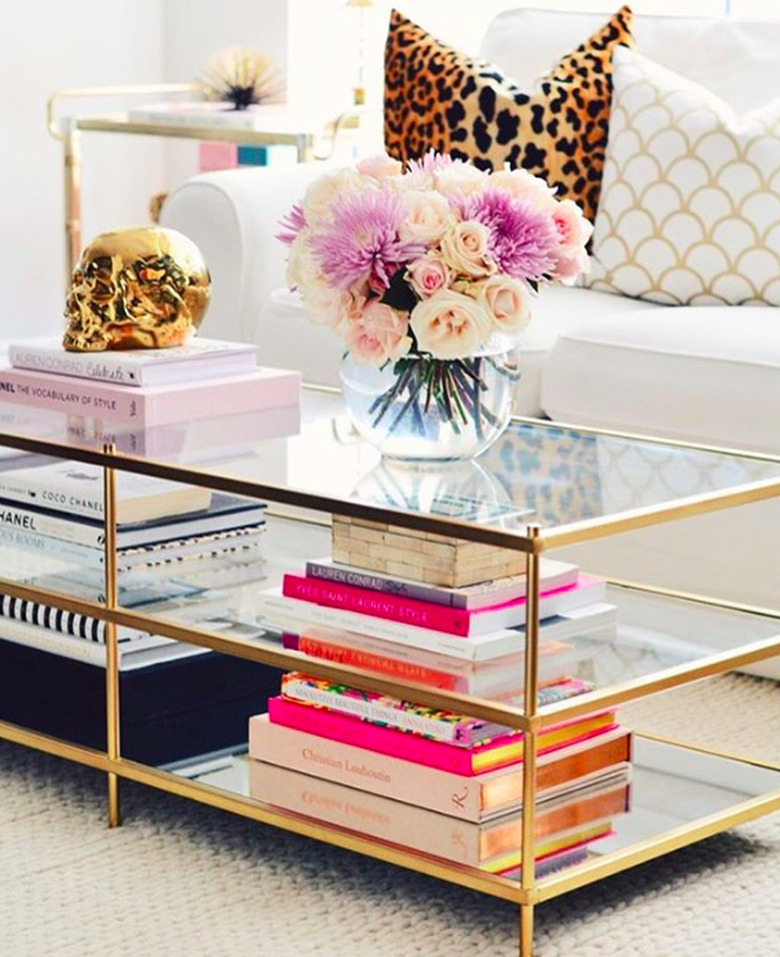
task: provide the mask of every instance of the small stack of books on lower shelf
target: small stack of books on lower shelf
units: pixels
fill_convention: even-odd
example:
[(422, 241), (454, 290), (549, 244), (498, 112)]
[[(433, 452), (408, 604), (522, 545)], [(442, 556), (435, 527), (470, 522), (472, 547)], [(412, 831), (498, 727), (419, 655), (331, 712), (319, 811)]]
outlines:
[[(120, 605), (195, 623), (208, 618), (222, 603), (219, 591), (190, 581), (190, 572), (223, 560), (259, 568), (263, 561), (262, 543), (265, 530), (265, 503), (125, 472), (117, 472), (117, 560)], [(15, 577), (22, 582), (87, 600), (104, 602), (104, 546), (102, 470), (97, 466), (61, 461), (41, 466), (0, 471), (0, 563), (14, 569)], [(105, 664), (105, 626), (99, 620), (57, 611), (47, 606), (0, 596), (0, 638), (96, 665)], [(129, 668), (200, 652), (198, 648), (124, 628), (119, 629), (120, 667)]]
[[(523, 734), (498, 724), (421, 706), (413, 701), (377, 695), (294, 671), (283, 676), (281, 694), (269, 701), (268, 712), (250, 720), (249, 742), (251, 793), (258, 799), (399, 845), (498, 874), (516, 876), (521, 861)], [(316, 657), (353, 665), (427, 686), (459, 691), (523, 708), (526, 581), (513, 552), (338, 516), (334, 521), (334, 559), (309, 562), (305, 576), (286, 575), (281, 589), (267, 591), (264, 604), (268, 619), (286, 630), (284, 645)], [(629, 809), (631, 734), (617, 723), (614, 710), (600, 710), (544, 728), (538, 735), (536, 854), (538, 875), (586, 858), (591, 842), (612, 833), (614, 819)], [(581, 573), (577, 566), (543, 559), (541, 570), (539, 707), (590, 692), (593, 683), (580, 676), (577, 639), (614, 626), (616, 608), (604, 602), (605, 582)]]

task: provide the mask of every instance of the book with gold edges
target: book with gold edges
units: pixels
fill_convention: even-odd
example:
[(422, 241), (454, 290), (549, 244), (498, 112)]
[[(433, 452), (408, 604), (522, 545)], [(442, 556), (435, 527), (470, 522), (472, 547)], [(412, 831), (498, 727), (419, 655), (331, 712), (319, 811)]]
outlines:
[[(440, 813), (476, 822), (488, 819), (522, 805), (522, 765), (515, 765), (471, 777), (466, 777), (385, 755), (346, 743), (334, 741), (271, 723), (266, 715), (256, 715), (249, 721), (249, 754), (252, 758), (396, 800), (421, 806)], [(540, 800), (550, 798), (555, 794), (588, 786), (606, 774), (627, 769), (632, 753), (631, 731), (617, 726), (613, 731), (551, 751), (539, 757), (537, 765), (537, 794)]]
[[(521, 864), (522, 820), (520, 811), (510, 812), (487, 822), (473, 823), (290, 770), (255, 760), (250, 760), (250, 795), (257, 800), (374, 838), (492, 873), (502, 873)], [(629, 792), (628, 775), (624, 772), (607, 781), (594, 783), (591, 788), (537, 806), (535, 857), (541, 858), (601, 837), (611, 832), (613, 819), (629, 810)]]
[[(351, 716), (290, 701), (281, 696), (275, 696), (267, 702), (270, 721), (310, 734), (348, 743), (391, 756), (468, 776), (521, 761), (523, 756), (523, 733), (505, 734), (471, 748), (464, 748), (369, 723)], [(597, 735), (616, 726), (614, 711), (603, 711), (543, 729), (539, 732), (538, 754)]]

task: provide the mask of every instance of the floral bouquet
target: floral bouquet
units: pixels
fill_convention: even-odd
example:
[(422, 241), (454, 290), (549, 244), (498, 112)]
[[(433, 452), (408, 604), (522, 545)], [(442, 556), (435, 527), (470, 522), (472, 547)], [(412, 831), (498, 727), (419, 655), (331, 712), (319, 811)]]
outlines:
[[(492, 432), (496, 438), (509, 419), (516, 368), (514, 340), (531, 319), (531, 301), (543, 283), (572, 283), (588, 264), (585, 247), (593, 228), (572, 200), (558, 200), (544, 181), (521, 169), (489, 173), (451, 157), (430, 153), (407, 167), (384, 155), (361, 161), (355, 169), (331, 170), (316, 180), (282, 223), (281, 240), (290, 245), (286, 280), (299, 294), (310, 320), (330, 327), (343, 339), (346, 357), (341, 379), (347, 384), (357, 377), (365, 386), (372, 369), (378, 383), (357, 424), (373, 439), (403, 434), (440, 442), (444, 438), (471, 434), (468, 455)], [(440, 448), (432, 456), (456, 457), (464, 451)], [(500, 403), (486, 401), (497, 388), (503, 397)]]

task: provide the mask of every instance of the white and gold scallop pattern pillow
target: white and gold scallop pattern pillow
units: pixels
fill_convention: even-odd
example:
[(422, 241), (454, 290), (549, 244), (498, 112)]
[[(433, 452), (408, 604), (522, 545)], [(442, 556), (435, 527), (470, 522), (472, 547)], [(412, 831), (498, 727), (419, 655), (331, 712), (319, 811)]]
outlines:
[(780, 99), (740, 118), (717, 96), (628, 49), (617, 48), (614, 54), (612, 111), (602, 190), (593, 239), (591, 272), (585, 283), (591, 288), (669, 304), (699, 305), (722, 304), (780, 304)]

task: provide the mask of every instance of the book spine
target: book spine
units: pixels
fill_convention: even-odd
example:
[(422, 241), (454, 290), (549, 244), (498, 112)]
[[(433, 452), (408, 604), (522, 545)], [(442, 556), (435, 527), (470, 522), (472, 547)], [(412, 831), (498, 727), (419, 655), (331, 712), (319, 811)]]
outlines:
[[(476, 658), (474, 645), (460, 637), (413, 627), (364, 615), (288, 598), (282, 595), (266, 595), (264, 600), (270, 615), (277, 611), (281, 621), (287, 616), (309, 623), (326, 625), (372, 636), (394, 643), (399, 643), (472, 661)], [(522, 636), (517, 632), (513, 637), (516, 651), (522, 649)], [(502, 646), (500, 651), (495, 651), (495, 657), (510, 651)], [(292, 625), (292, 631), (297, 627)]]
[(4, 400), (65, 413), (71, 415), (93, 415), (98, 417), (107, 416), (117, 421), (138, 422), (144, 419), (144, 397), (138, 390), (124, 391), (102, 384), (95, 386), (82, 379), (76, 381), (63, 377), (62, 382), (52, 379), (48, 374), (3, 368), (0, 372), (0, 395)]
[(467, 865), (478, 866), (481, 860), (480, 826), (476, 824), (342, 785), (254, 760), (250, 763), (250, 793), (253, 798), (373, 837)]
[(318, 579), (423, 602), (428, 602), (446, 607), (465, 608), (465, 597), (450, 590), (379, 576), (358, 570), (339, 567), (331, 564), (309, 561), (306, 566), (306, 574), (308, 578)]
[(294, 701), (325, 708), (366, 721), (453, 745), (468, 747), (473, 746), (472, 735), (475, 729), (484, 726), (484, 722), (459, 716), (451, 713), (417, 706), (409, 702), (383, 696), (373, 693), (359, 692), (342, 685), (335, 685), (328, 681), (288, 672), (282, 679), (282, 692), (285, 697)]
[(105, 667), (105, 645), (84, 640), (12, 619), (5, 619), (0, 622), (0, 639), (64, 657), (98, 666)]
[(67, 519), (0, 502), (0, 525), (8, 529), (13, 529), (49, 537), (77, 545), (83, 545), (95, 550), (103, 548), (104, 536), (102, 527), (71, 521)]
[(350, 612), (354, 612), (398, 623), (466, 637), (469, 631), (469, 613), (434, 604), (358, 588), (338, 583), (324, 583), (316, 579), (287, 574), (283, 578), (283, 594), (288, 597)]
[[(252, 758), (396, 800), (418, 805), (460, 819), (478, 822), (482, 816), (481, 783), (477, 778), (469, 778), (426, 767), (350, 745), (312, 736), (268, 721), (264, 714), (250, 719), (249, 753)], [(518, 799), (521, 795), (521, 777), (517, 769), (508, 773), (518, 778), (518, 789), (509, 789)]]
[(100, 643), (105, 642), (105, 623), (97, 619), (45, 605), (0, 594), (0, 616), (5, 619), (9, 618), (52, 631), (93, 642)]
[(82, 491), (62, 490), (37, 481), (29, 472), (22, 481), (9, 472), (0, 472), (0, 499), (59, 511), (63, 513), (98, 520), (102, 518), (103, 512), (102, 494), (88, 487)]
[(75, 359), (71, 353), (44, 349), (39, 351), (33, 348), (16, 345), (10, 345), (8, 355), (12, 367), (31, 371), (73, 377), (135, 387), (143, 385), (143, 371), (142, 366), (124, 359), (119, 352)]
[(376, 672), (442, 689), (455, 690), (459, 689), (459, 680), (458, 676), (399, 659), (395, 659), (346, 645), (339, 645), (304, 635), (294, 637), (286, 633), (283, 637), (284, 645), (311, 656)]
[(472, 751), (454, 747), (445, 744), (383, 728), (342, 715), (315, 709), (290, 702), (281, 697), (269, 698), (268, 706), (270, 719), (274, 723), (313, 735), (344, 743), (349, 743), (379, 753), (461, 775), (471, 777), (475, 773), (472, 764)]

